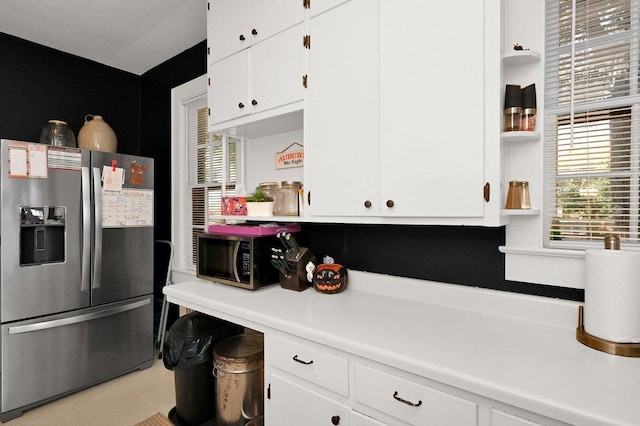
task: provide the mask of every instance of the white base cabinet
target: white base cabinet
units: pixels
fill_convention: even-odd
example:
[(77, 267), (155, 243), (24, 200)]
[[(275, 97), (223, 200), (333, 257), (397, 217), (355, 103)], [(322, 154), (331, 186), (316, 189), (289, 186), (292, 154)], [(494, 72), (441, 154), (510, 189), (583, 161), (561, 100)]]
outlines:
[(478, 425), (478, 403), (464, 399), (394, 375), (366, 364), (361, 359), (328, 347), (290, 337), (271, 335), (265, 341), (267, 346), (265, 350), (268, 375), (265, 383), (269, 406), (268, 413), (269, 425), (344, 425), (409, 424), (414, 425), (435, 424), (445, 426)]
[(344, 426), (350, 424), (351, 409), (335, 400), (312, 391), (306, 387), (281, 376), (277, 373), (272, 373), (270, 377), (270, 391), (272, 400), (270, 410), (270, 418), (267, 424), (284, 426), (289, 425), (304, 425), (313, 426), (336, 425)]
[[(328, 424), (338, 415), (342, 424), (373, 425), (413, 425), (443, 424), (493, 426), (557, 426), (571, 424), (588, 426), (636, 424), (640, 414), (636, 392), (639, 366), (634, 360), (593, 351), (575, 340), (575, 319), (578, 304), (535, 297), (521, 297), (480, 289), (463, 288), (350, 270), (350, 289), (338, 295), (326, 295), (313, 291), (295, 292), (272, 286), (254, 292), (198, 280), (174, 284), (165, 288), (169, 301), (264, 333), (265, 424), (275, 426), (308, 424), (300, 407), (317, 404), (323, 407), (320, 416)], [(597, 391), (603, 387), (609, 390), (605, 395)]]
[(266, 425), (276, 426), (323, 425), (379, 426), (384, 425), (493, 426), (557, 426), (565, 424), (458, 389), (403, 371), (347, 353), (294, 336), (267, 332), (265, 340), (265, 411)]

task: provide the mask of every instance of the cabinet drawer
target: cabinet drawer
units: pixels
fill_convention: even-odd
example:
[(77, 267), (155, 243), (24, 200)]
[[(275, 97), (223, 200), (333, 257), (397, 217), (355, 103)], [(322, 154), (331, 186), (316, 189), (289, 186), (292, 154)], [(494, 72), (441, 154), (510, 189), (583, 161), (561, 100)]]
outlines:
[(494, 426), (540, 426), (540, 423), (535, 423), (531, 421), (523, 419), (523, 418), (494, 409), (492, 409), (492, 414), (491, 425)]
[(432, 424), (442, 426), (448, 425), (456, 426), (477, 424), (477, 404), (410, 381), (357, 363), (355, 370), (355, 395), (356, 401), (414, 425), (421, 425)]
[(270, 365), (344, 396), (349, 396), (349, 386), (348, 361), (334, 353), (283, 338), (272, 336), (269, 343)]

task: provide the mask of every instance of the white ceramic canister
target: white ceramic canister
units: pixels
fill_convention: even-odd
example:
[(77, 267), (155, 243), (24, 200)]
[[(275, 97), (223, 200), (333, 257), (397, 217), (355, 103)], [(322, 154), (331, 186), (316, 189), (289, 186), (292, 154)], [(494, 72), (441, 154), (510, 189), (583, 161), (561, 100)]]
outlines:
[(111, 127), (103, 120), (102, 116), (98, 115), (87, 114), (84, 118), (85, 122), (83, 126), (79, 131), (77, 139), (79, 148), (115, 153), (117, 149), (117, 138), (115, 133)]

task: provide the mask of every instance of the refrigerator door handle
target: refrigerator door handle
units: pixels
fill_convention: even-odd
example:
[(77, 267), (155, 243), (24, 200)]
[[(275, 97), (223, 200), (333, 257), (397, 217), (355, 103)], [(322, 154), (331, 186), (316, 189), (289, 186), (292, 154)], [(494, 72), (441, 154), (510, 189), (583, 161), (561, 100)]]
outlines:
[(101, 173), (100, 169), (94, 166), (93, 171), (93, 184), (94, 206), (94, 253), (93, 274), (91, 286), (92, 289), (100, 288), (101, 282), (102, 249), (102, 196)]
[(90, 172), (88, 167), (82, 167), (82, 178), (81, 182), (82, 188), (82, 226), (81, 245), (82, 249), (81, 270), (81, 291), (85, 291), (89, 289), (89, 285), (91, 278), (90, 271), (91, 246), (90, 242), (91, 238), (91, 204), (90, 195), (91, 191), (90, 184)]
[(151, 303), (151, 298), (146, 298), (146, 299), (134, 302), (126, 305), (122, 305), (93, 312), (70, 317), (24, 325), (9, 327), (7, 332), (10, 334), (19, 334), (55, 328), (88, 321), (114, 315), (142, 307)]

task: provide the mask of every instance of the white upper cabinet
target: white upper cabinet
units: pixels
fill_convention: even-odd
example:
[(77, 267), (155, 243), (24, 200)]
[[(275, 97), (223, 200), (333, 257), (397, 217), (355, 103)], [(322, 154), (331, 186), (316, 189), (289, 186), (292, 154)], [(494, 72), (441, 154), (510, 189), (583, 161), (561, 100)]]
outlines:
[[(487, 138), (486, 130), (488, 117), (485, 111), (490, 84), (486, 78), (485, 7), (484, 2), (474, 2), (461, 9), (456, 2), (390, 1), (351, 0), (310, 19), (311, 48), (309, 56), (309, 84), (305, 119), (306, 163), (305, 187), (311, 191), (308, 213), (313, 220), (323, 217), (394, 223), (455, 224), (486, 224), (486, 210), (491, 173), (485, 171), (487, 155), (499, 166), (499, 151), (487, 148), (499, 145), (499, 110), (495, 115), (496, 139)], [(497, 83), (492, 98), (499, 100)], [(492, 186), (498, 191), (499, 180)]]
[(299, 102), (304, 99), (303, 77), (305, 73), (304, 20), (305, 10), (301, 1), (283, 0), (211, 0), (208, 23), (209, 64), (208, 69), (209, 84), (208, 99), (210, 112), (209, 125), (212, 131), (239, 124), (230, 121)]
[(503, 82), (501, 58), (501, 1), (489, 0), (470, 2), (461, 8), (457, 2), (426, 2), (419, 0), (343, 0), (311, 1), (309, 10), (303, 0), (211, 0), (209, 16), (209, 83), (210, 131), (243, 130), (242, 126), (273, 122), (275, 118), (304, 110), (303, 134), (305, 154), (304, 183), (306, 203), (303, 220), (314, 221), (499, 226), (509, 220), (500, 215), (504, 161), (500, 138)]
[(266, 39), (295, 25), (304, 22), (304, 10), (301, 0), (210, 0), (209, 5), (208, 32), (209, 62), (213, 63), (243, 49)]

